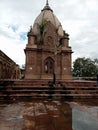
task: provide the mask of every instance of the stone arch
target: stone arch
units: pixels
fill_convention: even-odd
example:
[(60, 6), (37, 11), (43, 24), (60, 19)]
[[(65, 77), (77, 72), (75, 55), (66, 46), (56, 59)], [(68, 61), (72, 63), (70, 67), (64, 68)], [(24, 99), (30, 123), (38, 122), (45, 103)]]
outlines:
[(53, 74), (54, 72), (54, 60), (50, 57), (49, 57), (45, 59), (44, 64), (44, 69), (45, 73), (49, 74)]

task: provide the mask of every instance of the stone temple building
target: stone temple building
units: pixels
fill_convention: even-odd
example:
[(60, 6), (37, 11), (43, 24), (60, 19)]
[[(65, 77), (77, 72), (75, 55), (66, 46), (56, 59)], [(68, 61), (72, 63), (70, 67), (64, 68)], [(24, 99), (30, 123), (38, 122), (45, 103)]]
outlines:
[(0, 79), (17, 79), (21, 78), (21, 74), (20, 70), (19, 65), (15, 63), (12, 59), (7, 56), (4, 52), (0, 50)]
[(50, 7), (48, 1), (46, 1), (46, 5), (45, 6), (41, 11), (41, 12), (37, 17), (34, 22), (33, 26), (31, 26), (27, 36), (28, 36), (28, 42), (25, 49), (26, 60), (25, 79), (52, 79), (54, 74), (56, 75), (56, 79), (70, 79), (72, 78), (71, 65), (71, 58), (72, 50), (70, 46), (69, 45), (69, 35), (64, 31), (60, 22), (56, 16), (54, 15), (53, 11)]

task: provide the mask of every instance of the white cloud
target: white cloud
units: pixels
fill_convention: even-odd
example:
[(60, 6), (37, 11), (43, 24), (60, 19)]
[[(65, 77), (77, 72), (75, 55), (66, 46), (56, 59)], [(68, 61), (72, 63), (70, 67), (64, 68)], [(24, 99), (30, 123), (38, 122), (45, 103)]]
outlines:
[[(64, 30), (70, 35), (70, 46), (72, 46), (72, 50), (74, 51), (73, 56), (72, 55), (73, 60), (78, 57), (84, 57), (97, 58), (98, 56), (98, 15), (98, 10), (97, 6), (98, 4), (98, 0), (63, 0), (59, 1), (55, 0), (49, 0), (50, 7), (53, 9), (54, 13), (58, 18), (60, 21), (62, 25)], [(35, 0), (27, 0), (29, 1), (20, 0), (14, 1), (16, 0), (0, 0), (0, 49), (3, 51), (17, 63), (21, 65), (25, 63), (25, 58), (24, 49), (27, 43), (26, 34), (28, 32), (30, 25), (33, 25), (35, 19), (39, 14), (41, 10), (44, 7), (46, 0), (39, 0), (41, 1)]]

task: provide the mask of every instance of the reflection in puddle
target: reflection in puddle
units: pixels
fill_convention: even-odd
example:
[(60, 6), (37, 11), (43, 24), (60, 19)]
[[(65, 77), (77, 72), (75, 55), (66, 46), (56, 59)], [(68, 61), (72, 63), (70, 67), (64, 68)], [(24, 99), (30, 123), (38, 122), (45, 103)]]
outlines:
[(77, 103), (70, 103), (70, 104), (72, 108), (72, 124), (73, 130), (98, 130), (98, 107), (94, 106), (90, 107), (92, 106), (87, 106), (81, 105)]
[(24, 102), (9, 104), (4, 104), (0, 105), (0, 130), (98, 130), (98, 107), (79, 103), (77, 102), (68, 102), (50, 101), (34, 101), (30, 102)]
[(47, 112), (44, 104), (42, 103), (35, 103), (35, 116), (44, 115), (42, 114), (47, 114)]

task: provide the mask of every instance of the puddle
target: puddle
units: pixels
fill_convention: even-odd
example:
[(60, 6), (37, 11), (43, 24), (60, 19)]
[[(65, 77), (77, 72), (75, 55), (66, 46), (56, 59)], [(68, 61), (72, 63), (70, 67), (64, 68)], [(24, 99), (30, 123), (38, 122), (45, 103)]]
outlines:
[(89, 102), (85, 103), (87, 102), (69, 102), (51, 101), (34, 101), (30, 102), (21, 102), (9, 104), (1, 104), (0, 107), (0, 130), (51, 130), (49, 129), (54, 130), (98, 130), (98, 103), (95, 104), (95, 101), (94, 103), (89, 101)]

